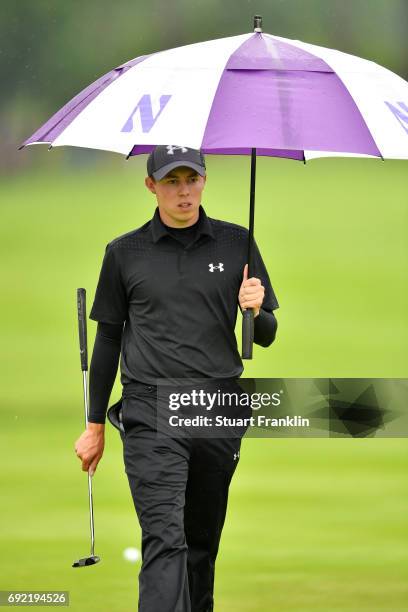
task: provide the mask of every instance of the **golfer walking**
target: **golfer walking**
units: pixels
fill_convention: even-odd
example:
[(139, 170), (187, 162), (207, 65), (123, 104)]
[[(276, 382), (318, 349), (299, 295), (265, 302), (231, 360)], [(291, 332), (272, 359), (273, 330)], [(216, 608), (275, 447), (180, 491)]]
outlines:
[(248, 232), (243, 227), (207, 217), (200, 200), (206, 183), (205, 161), (201, 151), (168, 145), (155, 147), (147, 162), (146, 188), (156, 196), (157, 206), (153, 218), (141, 227), (115, 239), (107, 245), (90, 318), (98, 322), (90, 369), (90, 410), (88, 427), (74, 444), (83, 469), (93, 475), (103, 454), (106, 413), (120, 358), (122, 399), (108, 410), (108, 418), (119, 430), (123, 444), (124, 463), (134, 504), (142, 531), (142, 565), (139, 577), (139, 612), (208, 612), (214, 609), (213, 591), (215, 562), (226, 513), (229, 485), (238, 462), (242, 435), (223, 437), (158, 437), (156, 429), (158, 379), (198, 378), (207, 380), (219, 389), (233, 390), (243, 370), (234, 332), (238, 308), (254, 308), (254, 342), (267, 348), (275, 338), (277, 323), (273, 311), (279, 307), (260, 253), (255, 246), (252, 278), (248, 278), (246, 262)]

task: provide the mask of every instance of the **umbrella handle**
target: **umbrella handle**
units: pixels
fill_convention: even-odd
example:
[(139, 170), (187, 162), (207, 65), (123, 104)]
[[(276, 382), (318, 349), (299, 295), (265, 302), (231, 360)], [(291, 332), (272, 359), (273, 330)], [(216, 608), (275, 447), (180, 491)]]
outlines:
[(243, 311), (242, 328), (242, 359), (252, 359), (252, 353), (254, 337), (254, 313), (253, 309), (247, 309)]

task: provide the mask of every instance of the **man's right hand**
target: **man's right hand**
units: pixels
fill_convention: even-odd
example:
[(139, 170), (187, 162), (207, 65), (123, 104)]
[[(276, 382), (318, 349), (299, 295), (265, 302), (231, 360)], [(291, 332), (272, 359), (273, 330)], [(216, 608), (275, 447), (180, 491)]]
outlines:
[(75, 451), (78, 457), (82, 462), (82, 471), (88, 471), (91, 477), (92, 477), (103, 454), (104, 448), (104, 442), (105, 424), (93, 423), (88, 422), (88, 427), (75, 442)]

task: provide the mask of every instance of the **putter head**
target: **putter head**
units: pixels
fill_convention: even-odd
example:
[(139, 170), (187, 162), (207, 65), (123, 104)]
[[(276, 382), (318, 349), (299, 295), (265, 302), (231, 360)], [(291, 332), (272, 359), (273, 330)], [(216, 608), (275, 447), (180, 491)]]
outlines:
[(79, 559), (72, 564), (72, 567), (82, 567), (96, 564), (100, 561), (100, 557), (93, 555), (91, 555), (91, 556)]

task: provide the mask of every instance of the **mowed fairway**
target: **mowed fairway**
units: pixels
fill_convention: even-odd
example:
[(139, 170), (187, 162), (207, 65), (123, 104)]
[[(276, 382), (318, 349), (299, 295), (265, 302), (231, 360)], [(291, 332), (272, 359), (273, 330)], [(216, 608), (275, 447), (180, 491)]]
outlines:
[[(121, 554), (127, 546), (139, 547), (140, 535), (123, 467), (121, 443), (117, 431), (107, 425), (105, 454), (94, 479), (96, 550), (103, 562), (93, 568), (71, 569), (73, 560), (89, 553), (86, 477), (74, 452), (74, 442), (83, 429), (82, 383), (77, 340), (76, 287), (86, 287), (90, 309), (106, 244), (113, 238), (141, 225), (151, 217), (155, 204), (142, 183), (145, 158), (126, 161), (116, 155), (99, 171), (86, 164), (87, 157), (75, 150), (69, 156), (77, 162), (70, 172), (60, 172), (59, 163), (68, 154), (58, 149), (44, 155), (42, 170), (1, 180), (2, 349), (1, 454), (0, 589), (69, 590), (72, 611), (124, 612), (137, 609), (137, 573), (141, 563), (126, 563)], [(255, 348), (254, 360), (246, 364), (245, 375), (263, 377), (408, 377), (408, 245), (408, 166), (403, 162), (329, 159), (303, 164), (285, 160), (260, 159), (258, 163), (256, 237), (279, 301), (277, 342), (269, 349)], [(407, 610), (407, 439), (246, 439), (231, 488), (229, 508), (217, 564), (215, 609), (220, 612), (315, 611), (401, 612)], [(208, 157), (208, 184), (203, 203), (208, 215), (247, 225), (249, 159)], [(89, 347), (91, 353), (96, 324), (88, 321)], [(118, 379), (111, 400), (121, 396)]]

